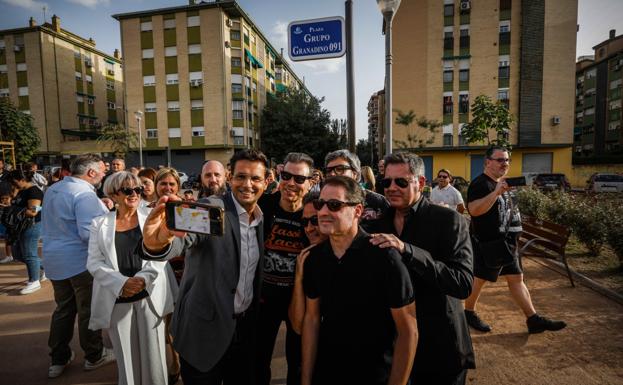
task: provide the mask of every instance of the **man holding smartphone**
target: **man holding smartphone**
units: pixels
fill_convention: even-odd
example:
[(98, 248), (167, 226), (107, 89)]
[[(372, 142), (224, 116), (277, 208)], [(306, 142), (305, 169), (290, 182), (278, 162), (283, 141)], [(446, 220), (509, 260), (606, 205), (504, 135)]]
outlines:
[(257, 203), (267, 187), (266, 180), (268, 161), (264, 154), (257, 150), (249, 149), (235, 153), (230, 162), (232, 170), (231, 181), (232, 191), (221, 197), (211, 197), (200, 202), (223, 207), (225, 211), (225, 230), (223, 236), (188, 234), (169, 230), (166, 225), (165, 205), (168, 200), (180, 200), (174, 196), (161, 198), (146, 220), (143, 231), (143, 245), (140, 252), (142, 259), (165, 260), (186, 253), (186, 270), (182, 279), (171, 328), (174, 339), (174, 346), (181, 357), (181, 374), (184, 384), (225, 384), (244, 385), (255, 383), (255, 342), (258, 299), (263, 261), (263, 214)]

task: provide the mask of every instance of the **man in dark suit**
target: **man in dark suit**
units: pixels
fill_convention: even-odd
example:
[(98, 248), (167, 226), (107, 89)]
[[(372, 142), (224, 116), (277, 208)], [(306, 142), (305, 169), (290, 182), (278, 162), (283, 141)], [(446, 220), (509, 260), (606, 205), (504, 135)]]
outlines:
[(221, 197), (213, 197), (202, 202), (223, 206), (225, 211), (225, 231), (223, 236), (211, 236), (173, 232), (166, 228), (165, 201), (177, 198), (162, 197), (146, 221), (143, 233), (144, 238), (141, 253), (145, 259), (165, 259), (186, 253), (186, 268), (181, 283), (171, 328), (174, 339), (174, 346), (181, 358), (181, 375), (185, 384), (228, 384), (245, 385), (254, 383), (254, 355), (255, 327), (261, 277), (263, 250), (263, 214), (257, 203), (266, 188), (267, 159), (261, 152), (254, 150), (246, 150), (236, 153), (231, 159), (231, 192)]
[(385, 175), (381, 183), (391, 207), (375, 225), (372, 243), (381, 247), (394, 247), (400, 252), (411, 276), (417, 305), (416, 314), (419, 333), (419, 341), (411, 377), (412, 382), (418, 384), (465, 384), (467, 369), (475, 367), (471, 339), (460, 300), (469, 297), (473, 279), (473, 259), (467, 221), (454, 210), (432, 204), (422, 195), (421, 189), (425, 184), (423, 160), (416, 155), (408, 153), (395, 153), (385, 157)]

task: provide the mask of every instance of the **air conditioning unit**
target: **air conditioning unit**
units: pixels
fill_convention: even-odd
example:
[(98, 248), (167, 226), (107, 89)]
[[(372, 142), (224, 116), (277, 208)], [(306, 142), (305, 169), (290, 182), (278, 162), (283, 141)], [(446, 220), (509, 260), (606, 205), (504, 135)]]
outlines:
[(560, 123), (560, 117), (558, 116), (553, 116), (552, 121), (552, 125), (559, 125)]
[(235, 130), (231, 129), (230, 131), (230, 135), (231, 137), (235, 137), (236, 136), (235, 133), (236, 133)]
[(227, 19), (226, 22), (226, 26), (230, 28), (233, 26), (233, 23), (231, 19)]
[(461, 0), (460, 5), (460, 9), (461, 11), (465, 11), (470, 10), (471, 6), (470, 0)]
[(17, 45), (15, 45), (14, 48), (14, 52), (20, 52), (21, 50), (21, 46)]
[(193, 79), (191, 80), (190, 81), (190, 85), (193, 87), (197, 87), (201, 85), (202, 84), (202, 80), (200, 79)]
[(108, 69), (110, 70), (107, 70), (108, 75), (114, 76), (115, 73), (114, 70)]

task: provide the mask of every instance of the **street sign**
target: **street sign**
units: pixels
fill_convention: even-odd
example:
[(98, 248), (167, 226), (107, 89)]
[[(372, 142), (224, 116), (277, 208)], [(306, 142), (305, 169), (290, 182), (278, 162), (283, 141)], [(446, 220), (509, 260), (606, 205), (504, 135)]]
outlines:
[(346, 48), (344, 39), (345, 35), (345, 25), (343, 17), (330, 17), (324, 18), (296, 21), (292, 22), (288, 25), (289, 51), (290, 58), (294, 61), (298, 61), (322, 59), (341, 57), (345, 54)]

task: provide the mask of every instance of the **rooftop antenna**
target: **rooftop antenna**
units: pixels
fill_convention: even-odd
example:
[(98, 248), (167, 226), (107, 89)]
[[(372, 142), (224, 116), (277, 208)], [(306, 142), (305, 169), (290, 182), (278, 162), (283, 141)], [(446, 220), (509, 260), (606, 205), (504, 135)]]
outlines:
[(43, 16), (43, 23), (47, 22), (46, 21), (46, 16), (47, 6), (45, 5), (42, 6)]

